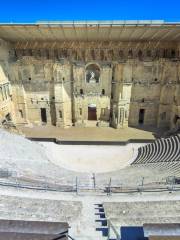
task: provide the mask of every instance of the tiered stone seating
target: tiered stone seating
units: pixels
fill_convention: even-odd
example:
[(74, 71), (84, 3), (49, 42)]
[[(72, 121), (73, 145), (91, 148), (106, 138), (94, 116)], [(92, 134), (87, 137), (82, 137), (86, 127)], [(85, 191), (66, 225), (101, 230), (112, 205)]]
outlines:
[(10, 240), (12, 239), (17, 240), (25, 240), (48, 239), (46, 240), (58, 238), (65, 240), (67, 240), (68, 231), (69, 225), (66, 223), (62, 222), (33, 221), (13, 220), (0, 220), (0, 240), (5, 240), (3, 239)]
[[(108, 224), (109, 228), (109, 235), (113, 240), (114, 232), (117, 236), (117, 232), (119, 234), (118, 238), (123, 239), (133, 239), (131, 238), (123, 238), (123, 229), (131, 230), (131, 233), (135, 236), (135, 232), (133, 233), (133, 229), (130, 227), (139, 227), (143, 228), (145, 224), (146, 225), (152, 224), (174, 224), (174, 222), (179, 222), (180, 218), (178, 213), (178, 209), (180, 205), (179, 201), (172, 200), (164, 201), (154, 201), (148, 200), (150, 201), (141, 201), (119, 202), (103, 202), (103, 206)], [(148, 237), (146, 232), (146, 235), (143, 237)], [(149, 239), (147, 238), (141, 238), (142, 239)], [(133, 238), (136, 239), (141, 239), (139, 238)]]
[(180, 202), (171, 200), (172, 201), (161, 201), (127, 202), (107, 202), (103, 203), (104, 211), (105, 209), (106, 218), (111, 220), (116, 226), (143, 226), (143, 224), (152, 222), (155, 223), (171, 223), (178, 222), (180, 221), (180, 217), (178, 211), (179, 206), (180, 208)]
[[(1, 196), (0, 203), (1, 207), (0, 211), (1, 219), (14, 220), (14, 219), (18, 220), (29, 221), (64, 222), (70, 223), (76, 220), (80, 217), (82, 209), (82, 202), (80, 201), (63, 200), (43, 199), (25, 197), (9, 196)], [(35, 193), (34, 197), (36, 197), (38, 193)], [(0, 231), (1, 233), (1, 226)], [(61, 228), (60, 231), (61, 233)]]
[(139, 148), (138, 151), (138, 155), (134, 162), (131, 164), (144, 164), (151, 163), (172, 162), (179, 161), (180, 159), (180, 136), (178, 135), (173, 136), (168, 138), (163, 138), (159, 139), (153, 143), (147, 145)]

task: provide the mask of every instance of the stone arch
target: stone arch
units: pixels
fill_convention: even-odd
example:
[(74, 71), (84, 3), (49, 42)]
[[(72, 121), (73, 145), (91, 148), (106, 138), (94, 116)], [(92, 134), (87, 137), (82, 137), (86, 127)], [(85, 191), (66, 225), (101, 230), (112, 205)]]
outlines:
[(96, 63), (89, 63), (89, 64), (85, 66), (85, 79), (87, 83), (98, 83), (100, 80), (100, 72), (101, 74), (100, 66)]

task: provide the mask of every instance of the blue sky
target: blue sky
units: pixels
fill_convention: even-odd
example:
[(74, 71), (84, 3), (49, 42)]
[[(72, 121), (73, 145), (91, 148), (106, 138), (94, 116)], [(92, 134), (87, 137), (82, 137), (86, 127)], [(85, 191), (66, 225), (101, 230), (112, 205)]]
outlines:
[(27, 23), (45, 20), (47, 21), (64, 20), (144, 20), (151, 20), (155, 19), (169, 21), (180, 21), (180, 0), (136, 0), (103, 0), (105, 1), (99, 0), (73, 0), (24, 0), (0, 0), (0, 22), (27, 22)]

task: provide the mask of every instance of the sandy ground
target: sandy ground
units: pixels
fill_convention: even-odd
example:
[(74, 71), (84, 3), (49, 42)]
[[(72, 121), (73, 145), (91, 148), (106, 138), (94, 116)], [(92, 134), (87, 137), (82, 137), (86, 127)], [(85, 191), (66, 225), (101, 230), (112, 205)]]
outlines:
[(140, 129), (136, 128), (126, 127), (122, 129), (116, 129), (108, 127), (104, 128), (92, 127), (85, 127), (87, 128), (79, 127), (73, 127), (65, 129), (52, 126), (22, 126), (18, 128), (20, 129), (20, 131), (27, 137), (33, 137), (56, 138), (61, 140), (65, 140), (98, 141), (126, 141), (129, 139), (155, 139), (155, 134), (159, 134), (156, 128)]
[(49, 159), (55, 164), (59, 166), (73, 171), (82, 172), (95, 173), (115, 171), (123, 168), (128, 165), (131, 159), (137, 156), (136, 150), (141, 144), (129, 144), (125, 146), (107, 146), (99, 145), (101, 146), (89, 145), (59, 145), (54, 143), (48, 142), (40, 142), (40, 144), (44, 146), (46, 150), (46, 153)]

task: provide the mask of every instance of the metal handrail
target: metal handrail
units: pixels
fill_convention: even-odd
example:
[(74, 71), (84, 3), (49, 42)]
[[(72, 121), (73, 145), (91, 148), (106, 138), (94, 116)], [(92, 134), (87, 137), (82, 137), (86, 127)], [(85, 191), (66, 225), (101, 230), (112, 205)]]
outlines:
[(112, 229), (114, 233), (116, 236), (116, 240), (120, 240), (121, 238), (120, 234), (118, 232), (112, 223), (113, 222), (109, 219), (107, 219), (108, 229), (108, 235), (107, 240), (111, 239), (110, 238), (110, 230)]
[(110, 196), (114, 193), (132, 193), (137, 192), (141, 193), (146, 192), (154, 192), (175, 191), (180, 191), (180, 185), (170, 184), (164, 183), (163, 186), (156, 185), (154, 186), (146, 186), (143, 184), (135, 186), (123, 186), (121, 185), (117, 186), (113, 186), (111, 180), (111, 178), (108, 185), (109, 186), (99, 187), (96, 185), (91, 187), (87, 186), (83, 186), (79, 184), (78, 185), (78, 180), (76, 177), (76, 184), (74, 185), (60, 186), (59, 184), (56, 188), (56, 186), (49, 186), (39, 185), (34, 185), (24, 184), (20, 182), (16, 181), (12, 182), (8, 181), (0, 181), (0, 186), (19, 188), (39, 190), (49, 191), (64, 192), (74, 192), (77, 194), (81, 192), (88, 191), (86, 192), (91, 191), (102, 192)]

